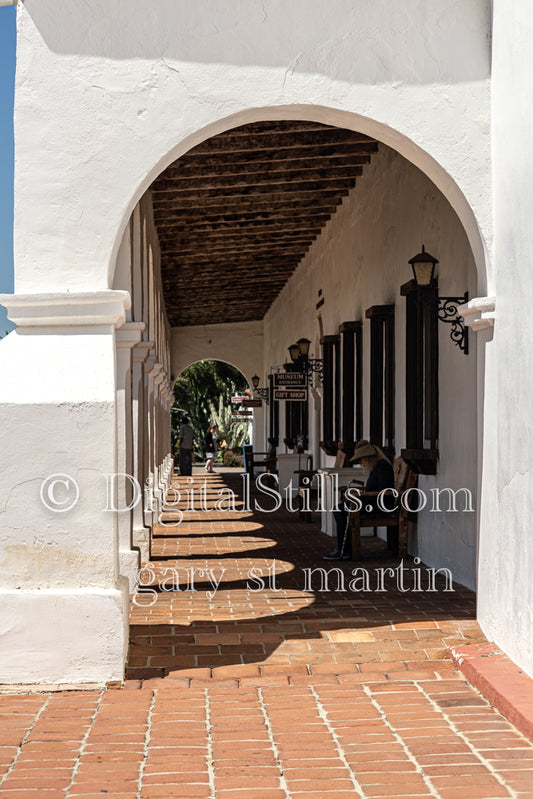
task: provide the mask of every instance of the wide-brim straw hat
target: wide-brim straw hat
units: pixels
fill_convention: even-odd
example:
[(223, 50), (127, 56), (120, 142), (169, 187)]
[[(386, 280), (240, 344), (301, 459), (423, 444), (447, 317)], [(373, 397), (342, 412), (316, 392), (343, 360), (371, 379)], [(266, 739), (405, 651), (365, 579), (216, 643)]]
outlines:
[(354, 462), (359, 460), (364, 457), (369, 457), (373, 456), (377, 454), (377, 450), (371, 443), (365, 443), (355, 449), (353, 455), (350, 460), (350, 462)]

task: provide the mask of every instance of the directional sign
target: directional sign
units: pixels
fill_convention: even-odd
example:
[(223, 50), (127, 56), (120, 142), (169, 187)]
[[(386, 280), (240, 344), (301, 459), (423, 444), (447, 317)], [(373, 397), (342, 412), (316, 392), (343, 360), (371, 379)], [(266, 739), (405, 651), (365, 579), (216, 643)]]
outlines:
[(287, 389), (274, 389), (274, 401), (299, 401), (303, 402), (307, 401), (307, 388), (298, 389), (294, 388), (289, 388)]
[(306, 374), (299, 372), (288, 372), (286, 373), (278, 373), (274, 374), (274, 388), (289, 386), (292, 387), (305, 387), (307, 384)]
[(241, 403), (245, 400), (248, 399), (246, 396), (235, 396), (231, 398), (231, 402), (236, 404), (240, 404)]
[(241, 424), (245, 424), (249, 423), (253, 420), (252, 416), (239, 415), (235, 414), (236, 415), (231, 415), (231, 421), (232, 423)]
[(262, 400), (260, 399), (243, 399), (242, 404), (245, 408), (256, 407), (262, 407)]

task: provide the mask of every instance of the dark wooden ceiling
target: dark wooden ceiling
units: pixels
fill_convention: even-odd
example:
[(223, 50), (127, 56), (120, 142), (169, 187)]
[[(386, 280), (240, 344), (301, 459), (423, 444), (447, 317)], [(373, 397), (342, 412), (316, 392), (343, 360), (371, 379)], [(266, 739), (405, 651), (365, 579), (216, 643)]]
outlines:
[(314, 123), (285, 121), (281, 122), (260, 122), (239, 127), (213, 137), (194, 148), (171, 165), (156, 179), (151, 188), (162, 257), (162, 278), (169, 321), (172, 326), (181, 326), (262, 319), (309, 248), (350, 190), (377, 149), (377, 141), (352, 131)]

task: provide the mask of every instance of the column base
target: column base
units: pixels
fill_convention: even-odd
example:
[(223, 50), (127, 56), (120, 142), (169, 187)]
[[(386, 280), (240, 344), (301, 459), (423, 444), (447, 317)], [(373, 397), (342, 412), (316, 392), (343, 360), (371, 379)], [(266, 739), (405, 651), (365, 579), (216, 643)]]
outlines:
[(150, 537), (151, 531), (149, 527), (133, 528), (133, 544), (140, 552), (140, 557), (141, 563), (147, 563), (150, 559)]
[(130, 594), (134, 593), (137, 584), (138, 572), (140, 568), (140, 553), (139, 549), (130, 549), (132, 550), (119, 551), (119, 569), (120, 575), (128, 580)]
[(128, 596), (124, 580), (124, 589), (20, 590), (0, 590), (0, 637), (2, 653), (0, 657), (0, 684), (44, 684), (61, 683), (76, 684), (93, 683), (102, 684), (123, 679), (128, 642)]

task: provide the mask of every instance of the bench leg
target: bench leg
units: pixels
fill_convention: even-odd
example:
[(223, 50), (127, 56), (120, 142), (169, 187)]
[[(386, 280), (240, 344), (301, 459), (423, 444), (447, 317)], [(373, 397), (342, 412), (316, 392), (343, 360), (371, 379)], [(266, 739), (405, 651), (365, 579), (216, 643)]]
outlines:
[(394, 554), (398, 554), (399, 538), (399, 530), (398, 526), (391, 526), (387, 528), (387, 549)]
[(407, 513), (404, 514), (399, 517), (398, 538), (398, 555), (400, 559), (407, 557), (408, 531), (408, 526)]
[(358, 512), (350, 514), (350, 528), (352, 552), (352, 561), (361, 561), (361, 538), (360, 517)]

